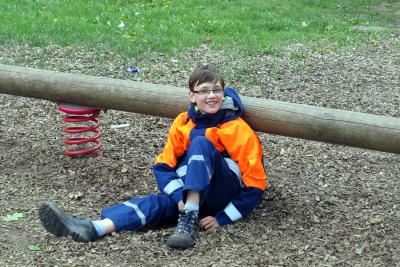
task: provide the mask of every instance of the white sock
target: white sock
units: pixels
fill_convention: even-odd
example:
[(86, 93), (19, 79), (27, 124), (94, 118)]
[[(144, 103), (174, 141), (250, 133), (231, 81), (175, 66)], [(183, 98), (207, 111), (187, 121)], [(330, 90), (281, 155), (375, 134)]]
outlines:
[(184, 209), (188, 211), (198, 211), (199, 209), (199, 204), (193, 202), (189, 202), (189, 201), (185, 203)]
[(101, 220), (96, 220), (98, 221), (92, 221), (92, 223), (99, 237), (101, 237), (105, 235), (106, 233), (106, 228), (104, 224)]

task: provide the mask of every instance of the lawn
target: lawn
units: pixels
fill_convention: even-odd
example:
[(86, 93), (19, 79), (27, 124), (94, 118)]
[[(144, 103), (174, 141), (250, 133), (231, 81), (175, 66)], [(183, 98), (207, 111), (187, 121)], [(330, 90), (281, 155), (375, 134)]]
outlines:
[[(88, 1), (72, 0), (68, 1), (50, 0), (1, 0), (0, 5), (0, 44), (15, 43), (25, 43), (36, 46), (44, 46), (55, 43), (64, 46), (75, 45), (92, 48), (102, 51), (108, 50), (127, 55), (138, 55), (148, 50), (170, 54), (179, 52), (186, 48), (196, 48), (205, 43), (218, 50), (227, 50), (239, 47), (243, 53), (275, 53), (288, 44), (299, 43), (311, 45), (330, 43), (345, 45), (363, 42), (372, 42), (391, 31), (391, 24), (395, 19), (394, 12), (384, 12), (377, 7), (382, 1), (365, 0), (347, 1), (340, 0), (324, 1), (303, 0), (299, 1), (277, 0), (270, 1), (256, 0), (245, 1), (241, 0), (206, 1), (190, 0), (164, 1), (165, 0)], [(384, 31), (371, 30), (361, 31), (353, 30), (355, 26), (384, 27)], [(397, 1), (386, 1), (390, 4)]]

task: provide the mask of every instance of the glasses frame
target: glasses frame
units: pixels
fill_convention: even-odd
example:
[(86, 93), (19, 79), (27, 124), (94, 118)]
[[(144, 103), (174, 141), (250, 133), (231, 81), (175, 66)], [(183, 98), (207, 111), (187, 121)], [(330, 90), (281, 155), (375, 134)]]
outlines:
[[(208, 89), (208, 93), (207, 94), (203, 94), (202, 95), (201, 90), (192, 90), (192, 92), (197, 94), (201, 96), (207, 96), (211, 94), (209, 93), (213, 92), (214, 95), (218, 95), (223, 96), (224, 94), (224, 89), (222, 88), (218, 88), (216, 89)], [(217, 91), (221, 90), (221, 93), (215, 93), (215, 90), (219, 90)]]

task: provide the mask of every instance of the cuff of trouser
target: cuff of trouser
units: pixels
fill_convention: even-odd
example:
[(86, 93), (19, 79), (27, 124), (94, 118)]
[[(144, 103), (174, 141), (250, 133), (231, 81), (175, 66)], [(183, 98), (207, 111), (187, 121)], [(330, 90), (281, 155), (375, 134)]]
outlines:
[(177, 205), (183, 198), (183, 190), (181, 189), (179, 189), (173, 192), (169, 195)]
[[(127, 229), (127, 225), (129, 225), (128, 221), (126, 217), (122, 218), (121, 214), (116, 206), (120, 206), (120, 204), (117, 204), (117, 205), (113, 207), (103, 208), (101, 214), (101, 220), (108, 219), (110, 219), (113, 223), (115, 228), (115, 232), (119, 232), (123, 230), (134, 230), (132, 229)], [(135, 229), (140, 227), (139, 223), (138, 225), (135, 225)]]
[(183, 191), (187, 191), (190, 190), (196, 192), (202, 192), (207, 188), (208, 184), (206, 186), (202, 185), (189, 185), (185, 184), (185, 185), (182, 189)]
[(227, 224), (231, 224), (232, 222), (230, 218), (225, 214), (225, 212), (221, 211), (223, 212), (219, 212), (216, 216), (217, 217), (215, 217), (219, 225), (222, 226)]

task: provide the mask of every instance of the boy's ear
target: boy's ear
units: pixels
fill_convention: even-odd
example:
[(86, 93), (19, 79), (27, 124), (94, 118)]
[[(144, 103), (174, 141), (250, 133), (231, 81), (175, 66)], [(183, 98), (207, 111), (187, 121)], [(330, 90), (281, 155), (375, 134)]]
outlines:
[(191, 91), (189, 91), (189, 98), (191, 103), (194, 104), (196, 103), (195, 95), (196, 94)]

